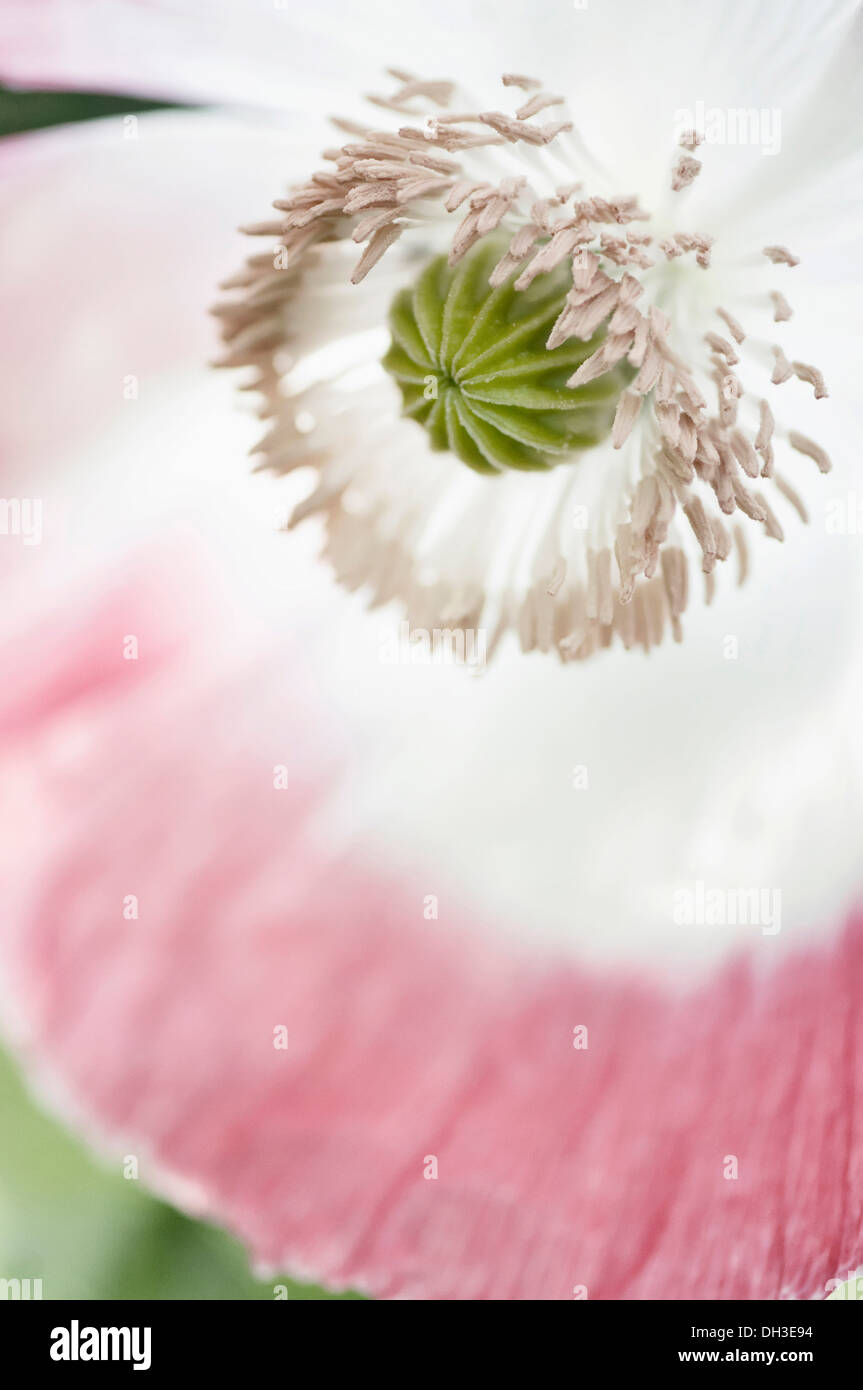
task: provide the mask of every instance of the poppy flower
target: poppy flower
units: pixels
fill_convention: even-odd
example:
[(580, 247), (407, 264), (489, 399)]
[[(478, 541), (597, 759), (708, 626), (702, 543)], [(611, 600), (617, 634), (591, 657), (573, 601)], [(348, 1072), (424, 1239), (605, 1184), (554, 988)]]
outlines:
[[(853, 4), (549, 7), (376, 4), (371, 13), (329, 1), (310, 15), (221, 4), (36, 11), (12, 4), (5, 81), (87, 87), (219, 105), (20, 138), (5, 145), (4, 486), (41, 524), (5, 537), (3, 566), (25, 600), (1, 625), (8, 679), (0, 702), (5, 910), (0, 942), (5, 1024), (41, 1086), (93, 1142), (136, 1157), (149, 1185), (242, 1236), (254, 1264), (393, 1299), (820, 1298), (863, 1257), (861, 1113), (861, 584), (853, 481), (860, 270), (859, 23)], [(244, 270), (236, 223), (264, 237)], [(263, 446), (250, 400), (269, 418)]]

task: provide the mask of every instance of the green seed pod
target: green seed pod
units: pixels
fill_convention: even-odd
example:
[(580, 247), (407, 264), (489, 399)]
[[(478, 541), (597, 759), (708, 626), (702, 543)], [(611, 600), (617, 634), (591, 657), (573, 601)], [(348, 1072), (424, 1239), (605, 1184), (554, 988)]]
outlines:
[(541, 470), (570, 461), (608, 436), (619, 396), (633, 373), (624, 363), (581, 388), (567, 386), (568, 379), (603, 342), (603, 330), (588, 341), (572, 340), (550, 351), (545, 344), (573, 284), (568, 263), (536, 278), (524, 291), (513, 288), (517, 272), (496, 290), (489, 285), (489, 275), (505, 249), (497, 238), (479, 243), (456, 268), (441, 255), (424, 269), (413, 287), (397, 294), (390, 311), (391, 347), (382, 361), (401, 389), (404, 415), (424, 425), (434, 450), (449, 450), (476, 471), (492, 474), (508, 469)]

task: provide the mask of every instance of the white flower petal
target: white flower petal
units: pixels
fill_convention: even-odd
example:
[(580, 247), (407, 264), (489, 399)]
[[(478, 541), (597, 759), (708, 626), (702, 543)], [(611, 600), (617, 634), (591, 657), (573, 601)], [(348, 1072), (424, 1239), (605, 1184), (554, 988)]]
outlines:
[[(786, 546), (758, 553), (758, 588), (720, 590), (716, 606), (690, 626), (684, 646), (660, 650), (648, 660), (609, 652), (597, 666), (566, 671), (512, 654), (480, 681), (459, 670), (381, 663), (381, 638), (398, 620), (391, 611), (369, 617), (330, 591), (318, 570), (301, 561), (313, 537), (272, 535), (267, 523), (284, 503), (277, 486), (244, 477), (241, 455), (255, 429), (237, 413), (229, 383), (199, 375), (161, 381), (149, 369), (134, 412), (118, 397), (103, 433), (93, 413), (93, 435), (80, 453), (64, 450), (64, 479), (45, 492), (75, 523), (66, 531), (74, 546), (31, 551), (46, 568), (45, 585), (69, 580), (75, 556), (89, 564), (136, 532), (160, 532), (178, 514), (177, 493), (194, 501), (193, 526), (216, 551), (238, 601), (256, 618), (310, 630), (309, 661), (327, 709), (337, 712), (357, 755), (350, 781), (330, 810), (325, 833), (361, 838), (370, 856), (418, 863), (437, 882), (457, 881), (480, 903), (493, 904), (529, 949), (564, 948), (579, 956), (632, 961), (662, 970), (685, 957), (698, 969), (742, 941), (778, 952), (848, 904), (858, 885), (863, 797), (858, 706), (863, 627), (858, 536), (827, 533), (822, 511), (808, 532), (790, 530)], [(783, 893), (783, 926), (777, 939), (730, 927), (682, 931), (673, 921), (673, 894), (700, 879), (718, 886), (776, 888)], [(169, 188), (170, 144), (160, 154), (166, 172), (158, 206), (182, 228), (164, 262), (167, 284), (197, 264), (195, 209), (200, 196), (186, 164), (179, 188)], [(128, 211), (129, 199), (108, 197), (117, 184), (105, 165), (104, 216), (89, 227), (88, 255), (75, 266), (83, 290), (100, 288), (108, 251), (132, 229), (111, 214)], [(30, 193), (17, 204), (29, 227), (28, 260), (17, 271), (21, 287), (39, 288), (56, 247), (53, 219), (33, 216)], [(44, 376), (22, 383), (12, 421), (34, 418), (44, 403)], [(110, 326), (129, 322), (125, 297), (95, 299)], [(89, 155), (66, 173), (72, 187), (87, 166), (94, 189), (98, 178)], [(225, 171), (214, 144), (198, 171)], [(206, 287), (200, 284), (200, 301), (183, 310), (182, 323), (204, 312)], [(20, 340), (7, 340), (4, 371), (15, 366)], [(58, 367), (48, 334), (42, 360), (45, 373)], [(135, 291), (152, 293), (141, 261)], [(727, 660), (725, 638), (738, 639), (738, 658)], [(574, 785), (575, 767), (587, 769), (588, 787)]]

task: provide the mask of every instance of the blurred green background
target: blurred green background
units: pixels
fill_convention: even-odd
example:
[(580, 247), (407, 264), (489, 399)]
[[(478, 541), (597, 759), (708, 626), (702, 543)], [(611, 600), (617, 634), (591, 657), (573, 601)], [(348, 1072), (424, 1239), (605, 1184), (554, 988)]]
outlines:
[[(0, 1278), (41, 1279), (44, 1299), (273, 1300), (275, 1283), (288, 1286), (289, 1298), (307, 1300), (336, 1298), (321, 1289), (282, 1277), (263, 1283), (252, 1279), (241, 1244), (211, 1226), (190, 1219), (146, 1193), (139, 1182), (125, 1179), (115, 1166), (109, 1171), (31, 1100), (12, 1060), (0, 1051)], [(160, 108), (165, 104), (123, 95), (13, 90), (0, 86), (0, 138), (58, 125)]]
[(164, 108), (165, 103), (135, 97), (73, 92), (13, 90), (0, 84), (0, 137), (61, 124)]

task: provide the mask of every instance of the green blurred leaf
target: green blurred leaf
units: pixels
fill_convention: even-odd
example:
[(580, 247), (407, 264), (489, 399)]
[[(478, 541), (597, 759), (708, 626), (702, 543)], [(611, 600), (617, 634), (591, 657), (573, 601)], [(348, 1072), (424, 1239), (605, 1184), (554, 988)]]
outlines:
[(112, 116), (119, 116), (173, 107), (177, 104), (131, 96), (45, 90), (17, 90), (0, 86), (0, 137), (52, 126)]

